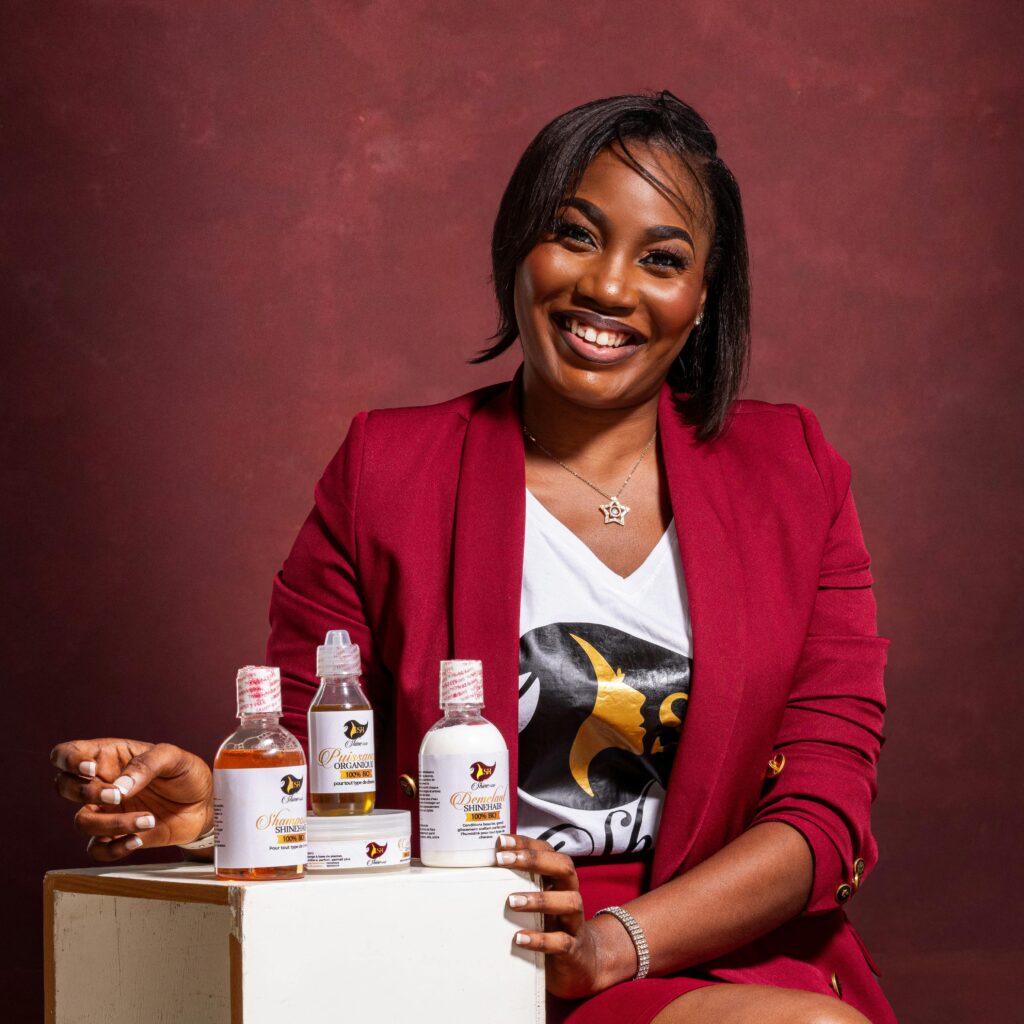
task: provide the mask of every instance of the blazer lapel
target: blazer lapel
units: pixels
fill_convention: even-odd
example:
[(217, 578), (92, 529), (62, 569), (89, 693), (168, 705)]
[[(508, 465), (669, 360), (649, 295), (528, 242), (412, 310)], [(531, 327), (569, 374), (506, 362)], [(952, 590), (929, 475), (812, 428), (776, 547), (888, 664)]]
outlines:
[[(716, 785), (730, 749), (730, 739), (743, 696), (743, 655), (745, 640), (745, 599), (743, 573), (734, 540), (736, 533), (726, 480), (716, 442), (696, 443), (693, 428), (685, 423), (676, 407), (669, 387), (664, 387), (659, 404), (659, 431), (689, 604), (693, 641), (691, 694), (663, 810), (653, 863), (652, 884), (659, 885), (675, 874), (692, 849), (712, 804)], [(699, 844), (694, 855), (701, 856), (703, 848)]]
[[(525, 522), (525, 460), (519, 408), (520, 369), (510, 386), (474, 412), (466, 429), (456, 501), (452, 593), (452, 657), (483, 661), (486, 706), (484, 715), (500, 729), (509, 748), (510, 780), (514, 790), (517, 781), (519, 628)], [(512, 800), (512, 829), (516, 826), (515, 804)]]

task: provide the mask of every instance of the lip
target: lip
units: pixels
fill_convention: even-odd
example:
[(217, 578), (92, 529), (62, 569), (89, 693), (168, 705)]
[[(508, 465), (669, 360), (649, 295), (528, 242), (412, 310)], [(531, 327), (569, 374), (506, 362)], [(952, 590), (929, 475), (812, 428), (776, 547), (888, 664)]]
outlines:
[[(584, 316), (574, 312), (552, 314), (551, 320), (563, 342), (570, 351), (585, 362), (607, 365), (620, 363), (635, 354), (644, 344), (637, 331), (619, 323), (590, 315)], [(630, 334), (639, 339), (635, 342), (627, 342), (617, 347), (604, 347), (587, 341), (572, 332), (560, 322), (561, 318), (574, 317), (598, 329), (611, 330)]]
[(552, 316), (556, 321), (574, 319), (593, 327), (599, 331), (603, 330), (630, 335), (634, 338), (636, 343), (643, 343), (646, 339), (639, 330), (618, 320), (606, 318), (590, 312), (569, 309), (554, 312)]

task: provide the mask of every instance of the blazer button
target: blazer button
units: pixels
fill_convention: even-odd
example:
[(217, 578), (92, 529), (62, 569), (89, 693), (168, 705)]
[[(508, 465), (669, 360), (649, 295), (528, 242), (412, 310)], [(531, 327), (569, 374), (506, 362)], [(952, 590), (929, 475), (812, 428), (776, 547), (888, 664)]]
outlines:
[(843, 882), (837, 888), (835, 892), (836, 901), (841, 904), (849, 900), (853, 892), (853, 888), (849, 883)]
[(771, 779), (779, 776), (782, 772), (785, 766), (786, 760), (784, 753), (777, 751), (767, 763), (766, 777)]
[(837, 973), (833, 972), (830, 979), (830, 984), (837, 997), (841, 999), (842, 997), (842, 987), (838, 977)]
[(853, 866), (853, 884), (855, 888), (859, 888), (860, 883), (865, 870), (866, 865), (863, 858), (857, 858)]
[(403, 795), (411, 799), (416, 797), (417, 793), (417, 787), (415, 779), (407, 774), (402, 774), (399, 779), (399, 786)]

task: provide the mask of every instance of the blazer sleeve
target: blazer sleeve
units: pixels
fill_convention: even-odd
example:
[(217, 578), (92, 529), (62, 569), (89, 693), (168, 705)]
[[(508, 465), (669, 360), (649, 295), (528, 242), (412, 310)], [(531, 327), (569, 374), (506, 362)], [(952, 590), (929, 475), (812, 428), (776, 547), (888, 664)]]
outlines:
[(877, 862), (877, 847), (870, 829), (870, 807), (876, 794), (876, 766), (882, 744), (885, 703), (883, 676), (889, 640), (878, 635), (870, 563), (850, 490), (850, 466), (825, 439), (815, 415), (807, 409), (798, 406), (811, 458), (818, 472), (832, 516), (822, 556), (815, 603), (775, 743), (775, 753), (785, 755), (784, 767), (775, 779), (767, 782), (751, 825), (779, 820), (798, 830), (809, 844), (814, 860), (813, 881), (804, 914), (832, 911), (851, 897)]
[(319, 684), (315, 674), (316, 650), (330, 629), (346, 629), (360, 648), (364, 680), (380, 732), (387, 730), (388, 690), (385, 674), (377, 660), (361, 594), (358, 564), (356, 524), (368, 413), (362, 412), (353, 419), (348, 434), (316, 486), (314, 504), (284, 564), (274, 579), (269, 616), (271, 630), (267, 647), (267, 663), (281, 667), (282, 680), (283, 724), (307, 746), (307, 711)]

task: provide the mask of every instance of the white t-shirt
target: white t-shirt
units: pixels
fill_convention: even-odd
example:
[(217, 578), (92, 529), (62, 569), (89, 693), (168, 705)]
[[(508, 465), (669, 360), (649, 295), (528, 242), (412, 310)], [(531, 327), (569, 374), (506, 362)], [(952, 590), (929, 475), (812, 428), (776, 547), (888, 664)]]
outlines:
[(689, 698), (692, 652), (689, 610), (674, 521), (641, 567), (624, 579), (609, 568), (528, 490), (520, 619), (518, 832), (546, 840), (566, 854), (583, 857), (648, 851), (653, 848), (669, 776)]

